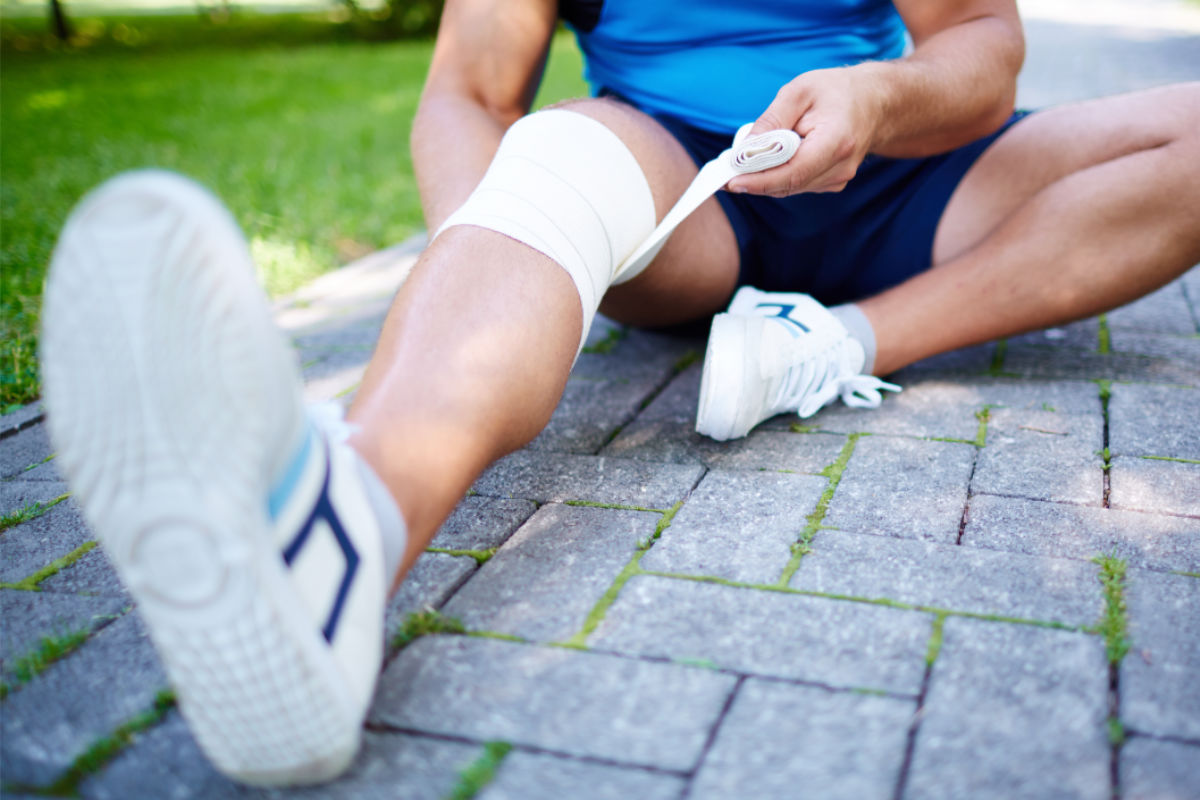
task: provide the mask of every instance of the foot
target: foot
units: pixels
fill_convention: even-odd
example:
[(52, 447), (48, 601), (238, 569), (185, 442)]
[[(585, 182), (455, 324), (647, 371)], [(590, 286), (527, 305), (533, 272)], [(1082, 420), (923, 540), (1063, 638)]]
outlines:
[(762, 421), (783, 412), (795, 412), (805, 419), (840, 396), (845, 404), (856, 407), (877, 407), (881, 401), (880, 389), (900, 391), (898, 386), (861, 374), (865, 358), (862, 346), (826, 308), (808, 295), (792, 293), (767, 293), (746, 286), (737, 292), (728, 312), (714, 317), (703, 369), (696, 430), (719, 441), (742, 437)]
[(379, 532), (365, 500), (352, 450), (305, 413), (294, 355), (275, 328), (242, 237), (231, 216), (203, 188), (170, 173), (147, 171), (121, 175), (87, 196), (71, 215), (58, 242), (48, 278), (43, 315), (42, 368), (49, 423), (60, 462), (93, 530), (137, 603), (177, 694), (179, 706), (201, 747), (220, 770), (244, 783), (312, 783), (339, 774), (354, 756), (380, 665), (386, 585)]

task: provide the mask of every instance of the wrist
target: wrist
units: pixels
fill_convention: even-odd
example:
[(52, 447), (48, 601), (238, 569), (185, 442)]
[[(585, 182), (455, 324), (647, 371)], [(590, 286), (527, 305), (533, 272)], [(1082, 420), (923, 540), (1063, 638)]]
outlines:
[(868, 152), (875, 152), (886, 145), (893, 135), (894, 123), (901, 114), (896, 62), (867, 62), (847, 68), (854, 73), (854, 84), (856, 88), (856, 100), (863, 123), (863, 130), (868, 131)]

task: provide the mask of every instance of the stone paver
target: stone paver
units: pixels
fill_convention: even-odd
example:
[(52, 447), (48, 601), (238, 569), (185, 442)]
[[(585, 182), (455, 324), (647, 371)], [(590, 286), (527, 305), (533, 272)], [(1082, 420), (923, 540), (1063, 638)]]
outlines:
[(523, 450), (502, 459), (487, 469), (474, 486), (475, 491), (484, 496), (519, 498), (541, 502), (559, 502), (572, 500), (663, 509), (668, 508), (687, 494), (704, 472), (699, 466), (655, 465), (630, 460), (597, 456), (545, 453)]
[(440, 553), (424, 553), (416, 561), (397, 592), (388, 603), (385, 624), (386, 631), (391, 634), (396, 632), (409, 614), (427, 609), (438, 609), (477, 570), (477, 560), (469, 556), (457, 556)]
[(981, 450), (971, 484), (972, 491), (1094, 505), (1102, 505), (1104, 488), (1102, 451), (1104, 444), (1103, 423), (1098, 406), (1094, 415), (1076, 415), (1044, 410), (993, 409), (989, 413), (986, 447)]
[(1190, 336), (1196, 334), (1197, 330), (1191, 318), (1181, 282), (1173, 282), (1162, 288), (1133, 302), (1106, 314), (1107, 323), (1114, 332), (1125, 330)]
[(974, 414), (987, 403), (976, 387), (964, 382), (941, 379), (925, 379), (904, 384), (901, 394), (888, 396), (879, 409), (869, 411), (850, 408), (839, 403), (826, 407), (809, 420), (781, 417), (771, 424), (786, 422), (813, 426), (820, 430), (845, 433), (862, 432), (927, 438), (934, 437), (974, 440), (978, 425)]
[(841, 437), (822, 435), (796, 436), (787, 427), (800, 422), (796, 417), (783, 415), (744, 438), (727, 442), (716, 442), (694, 432), (700, 373), (699, 367), (692, 367), (676, 377), (660, 395), (601, 452), (606, 455), (663, 463), (697, 464), (730, 469), (767, 469), (809, 473), (819, 472), (837, 457), (843, 442)]
[(1182, 385), (1186, 387), (1200, 387), (1200, 365), (1169, 357), (1114, 352), (1106, 354), (1077, 351), (1040, 346), (1010, 347), (1003, 362), (1003, 371), (1008, 374), (1033, 379), (1056, 379), (1129, 381)]
[(570, 650), (464, 637), (425, 636), (403, 651), (384, 673), (371, 716), (377, 724), (477, 739), (500, 739), (564, 753), (606, 759), (621, 763), (684, 771), (694, 767), (711, 729), (737, 679), (707, 670)]
[(580, 453), (595, 453), (652, 398), (670, 381), (680, 360), (690, 351), (703, 350), (703, 342), (629, 329), (607, 353), (585, 352), (580, 355), (564, 394), (547, 426), (530, 445), (530, 449)]
[(638, 769), (624, 768), (540, 754), (515, 752), (505, 759), (494, 780), (477, 796), (478, 800), (582, 800), (677, 800), (686, 784), (682, 777)]
[(870, 436), (859, 439), (824, 518), (824, 525), (845, 530), (952, 543), (957, 539), (967, 497), (967, 483), (973, 468), (977, 451), (974, 445), (886, 436)]
[(679, 579), (639, 576), (630, 579), (588, 644), (602, 650), (706, 664), (741, 673), (806, 681), (839, 687), (856, 687), (914, 694), (919, 690), (932, 623), (931, 615), (861, 603), (847, 603), (827, 599)]
[(1127, 742), (1120, 752), (1120, 771), (1123, 791), (1121, 796), (1127, 800), (1188, 800), (1200, 794), (1200, 744), (1187, 744), (1179, 742), (1149, 739), (1138, 737)]
[(0, 453), (0, 480), (63, 480), (54, 467), (52, 459), (53, 452), (45, 424), (37, 424), (5, 438)]
[(5, 682), (10, 682), (15, 661), (36, 651), (41, 640), (46, 637), (58, 639), (82, 632), (91, 633), (112, 622), (124, 611), (126, 604), (122, 599), (113, 597), (98, 599), (75, 595), (0, 589), (0, 617), (5, 621), (0, 628), (0, 674)]
[(536, 511), (536, 503), (523, 500), (510, 500), (473, 496), (468, 496), (461, 501), (448, 519), (441, 527), (431, 543), (431, 547), (453, 550), (486, 550), (498, 547), (522, 524)]
[(1109, 773), (1110, 748), (1103, 728), (1107, 712), (1108, 671), (1101, 640), (1084, 634), (958, 618), (946, 620), (941, 653), (933, 667), (905, 794), (908, 798), (1096, 798), (1110, 798)]
[(117, 598), (127, 604), (132, 602), (130, 595), (121, 583), (102, 546), (98, 546), (85, 554), (68, 568), (46, 578), (38, 584), (40, 591), (80, 594), (96, 597)]
[(443, 800), (455, 787), (460, 771), (474, 761), (482, 750), (478, 746), (395, 733), (366, 733), (361, 751), (344, 777), (336, 784), (293, 791), (247, 788), (222, 776), (205, 761), (177, 711), (157, 728), (142, 736), (101, 774), (82, 783), (81, 794), (85, 800), (121, 800), (146, 796), (146, 787), (153, 787), (155, 798), (202, 798), (206, 800), (241, 800), (302, 796), (306, 798), (388, 800), (399, 798), (418, 800)]
[(0, 507), (7, 513), (14, 512), (38, 504), (46, 504), (69, 492), (69, 488), (66, 483), (60, 480), (56, 481), (42, 481), (21, 479), (0, 482)]
[(1149, 455), (1200, 460), (1200, 426), (1196, 422), (1200, 407), (1200, 389), (1168, 386), (1113, 384), (1109, 405), (1110, 421), (1110, 449), (1114, 455)]
[(962, 541), (964, 545), (1043, 556), (1089, 559), (1101, 554), (1114, 553), (1134, 566), (1163, 570), (1200, 571), (1200, 519), (1052, 503), (1030, 500), (979, 495), (972, 498)]
[(65, 556), (93, 538), (77, 506), (70, 499), (58, 504), (39, 517), (16, 526), (0, 534), (0, 583), (14, 583), (24, 580), (57, 559)]
[(152, 708), (156, 694), (167, 682), (139, 618), (130, 614), (104, 628), (85, 647), (49, 667), (38, 679), (18, 689), (5, 700), (0, 720), (3, 731), (0, 742), (6, 782), (40, 785), (52, 783), (87, 747), (135, 715)]
[(888, 599), (905, 603), (972, 613), (1052, 621), (1081, 626), (1093, 623), (1102, 612), (1096, 565), (1080, 561), (1016, 555), (941, 544), (825, 530), (814, 537), (811, 553), (805, 556), (790, 585), (797, 589), (831, 594)]
[[(442, 527), (388, 606), (389, 639), (412, 612), (432, 608), (462, 619), (477, 636), (429, 635), (389, 654), (361, 753), (345, 777), (320, 787), (259, 790), (235, 785), (208, 766), (176, 710), (78, 777), (82, 798), (445, 798), (466, 787), (460, 775), (495, 740), (513, 745), (477, 799), (815, 797), (1200, 799), (1200, 649), (1200, 425), (1200, 266), (1148, 297), (1104, 315), (924, 359), (892, 376), (905, 388), (873, 411), (830, 405), (809, 419), (781, 414), (739, 441), (718, 443), (694, 433), (705, 336), (639, 332), (599, 316), (549, 425), (527, 448), (489, 469)], [(29, 796), (16, 782), (46, 784), (60, 777), (76, 756), (149, 707), (164, 678), (132, 604), (100, 548), (80, 550), (93, 536), (72, 500), (0, 533), (0, 582), (25, 588), (0, 588), (0, 659), (7, 693), (0, 706), (0, 794)], [(1020, 0), (1029, 46), (1017, 102), (1030, 108), (1200, 76), (1200, 8), (1173, 0)], [(278, 306), (277, 318), (294, 344), (310, 400), (353, 398), (391, 298), (423, 244), (415, 239), (321, 278)], [(65, 492), (39, 402), (0, 416), (0, 515)], [(1129, 654), (1112, 670), (1098, 628), (1106, 598), (1095, 556), (1125, 559)], [(89, 632), (76, 650), (20, 684), (12, 667), (48, 637)], [(1110, 710), (1127, 734), (1123, 746), (1110, 745)], [(673, 522), (652, 542), (663, 511), (678, 505)]]
[(1121, 718), (1133, 729), (1148, 733), (1180, 737), (1200, 742), (1200, 682), (1197, 678), (1200, 661), (1200, 578), (1178, 575), (1163, 575), (1131, 569), (1128, 579), (1127, 599), (1131, 650), (1120, 666)]
[(908, 727), (916, 705), (911, 701), (789, 685), (750, 679), (740, 689), (689, 795), (697, 800), (716, 800), (739, 797), (791, 799), (820, 788), (820, 796), (829, 800), (882, 800), (892, 797), (904, 757)]
[(499, 632), (541, 642), (567, 639), (581, 629), (589, 612), (629, 561), (640, 543), (651, 539), (661, 515), (654, 513), (547, 504), (516, 532), (446, 606), (446, 612), (464, 622), (468, 628)]
[(1113, 459), (1110, 474), (1111, 489), (1110, 502), (1111, 508), (1195, 516), (1200, 516), (1200, 463), (1186, 463), (1136, 457), (1121, 456)]
[(806, 524), (806, 515), (814, 509), (828, 481), (814, 476), (783, 473), (712, 470), (707, 474), (658, 541), (643, 558), (641, 564), (647, 570), (717, 576), (738, 581), (769, 583), (777, 580), (790, 559), (792, 544), (797, 542)]

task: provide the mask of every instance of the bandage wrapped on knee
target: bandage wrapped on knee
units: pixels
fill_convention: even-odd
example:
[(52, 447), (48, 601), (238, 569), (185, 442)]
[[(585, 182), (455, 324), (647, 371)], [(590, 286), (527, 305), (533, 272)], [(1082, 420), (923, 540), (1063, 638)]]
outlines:
[(467, 201), (445, 221), (435, 236), (456, 225), (475, 225), (504, 234), (548, 256), (567, 271), (578, 289), (583, 315), (580, 348), (586, 339), (600, 301), (609, 286), (635, 277), (645, 265), (625, 271), (616, 279), (617, 269), (655, 229), (655, 207), (648, 181), (632, 153), (609, 127), (584, 114), (553, 108), (524, 117), (509, 128), (485, 176)]

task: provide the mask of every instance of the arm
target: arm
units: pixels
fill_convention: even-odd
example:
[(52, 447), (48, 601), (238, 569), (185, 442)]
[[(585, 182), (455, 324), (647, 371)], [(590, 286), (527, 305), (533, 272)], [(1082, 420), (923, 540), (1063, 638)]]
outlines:
[(806, 138), (797, 155), (784, 167), (755, 175), (742, 176), (729, 183), (730, 190), (783, 196), (803, 191), (839, 191), (851, 179), (867, 152), (894, 157), (919, 157), (947, 151), (994, 131), (1012, 113), (1017, 75), (1024, 57), (1024, 40), (1014, 0), (894, 0), (914, 41), (913, 53), (901, 59), (808, 72), (785, 85), (755, 125), (754, 133), (775, 128), (792, 128)]
[(530, 109), (557, 17), (555, 0), (452, 0), (446, 4), (429, 72), (412, 127), (411, 150), (426, 222), (431, 233), (464, 201), (486, 170), (505, 130)]

